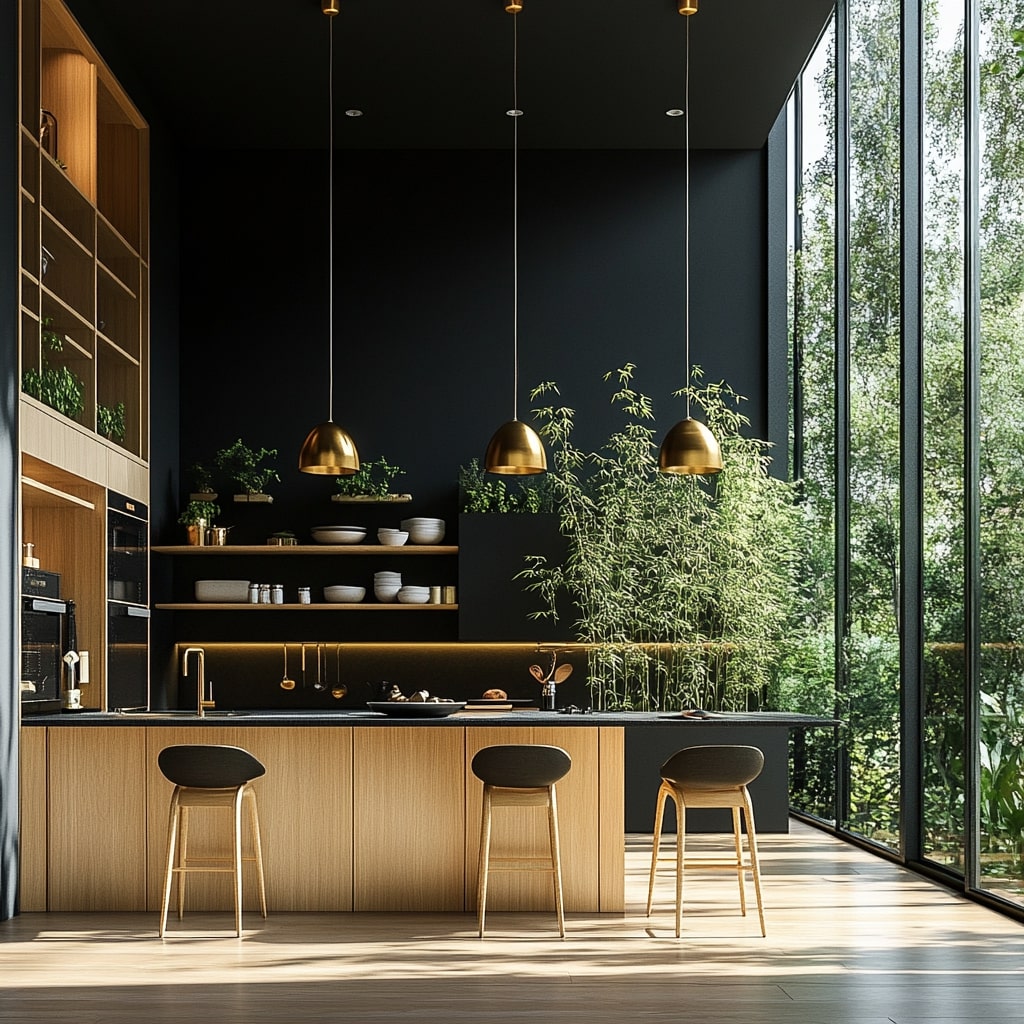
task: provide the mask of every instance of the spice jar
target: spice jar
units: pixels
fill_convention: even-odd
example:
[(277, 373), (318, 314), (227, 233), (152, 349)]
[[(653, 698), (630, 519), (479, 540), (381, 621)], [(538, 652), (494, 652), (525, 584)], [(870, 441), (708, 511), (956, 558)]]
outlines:
[(276, 604), (284, 604), (284, 589), (282, 584), (274, 584), (271, 588), (271, 603)]
[(311, 592), (310, 587), (304, 587), (298, 587), (298, 600), (300, 604), (307, 605), (311, 603)]

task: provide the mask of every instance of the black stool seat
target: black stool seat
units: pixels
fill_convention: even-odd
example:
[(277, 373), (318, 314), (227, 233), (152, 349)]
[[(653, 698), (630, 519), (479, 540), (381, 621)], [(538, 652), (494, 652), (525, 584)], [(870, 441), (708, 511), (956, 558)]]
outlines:
[(250, 753), (242, 748), (224, 745), (184, 744), (165, 748), (158, 753), (158, 764), (165, 777), (173, 784), (193, 788), (232, 788), (243, 785), (266, 774), (266, 767)]
[(485, 747), (476, 753), (471, 763), (473, 773), (486, 784), (506, 788), (535, 788), (553, 785), (567, 774), (571, 767), (571, 758), (563, 749), (553, 746), (526, 744), (511, 744)]
[[(171, 890), (174, 879), (178, 881), (178, 918), (183, 918), (186, 875), (193, 872), (232, 873), (236, 934), (241, 937), (242, 861), (255, 862), (262, 917), (267, 917), (266, 895), (260, 833), (255, 793), (249, 784), (267, 773), (265, 766), (246, 750), (235, 746), (206, 744), (184, 744), (167, 747), (158, 753), (157, 763), (165, 778), (174, 785), (169, 814), (166, 868), (158, 935), (164, 937)], [(222, 807), (233, 810), (232, 857), (190, 857), (188, 853), (188, 826), (190, 808)], [(253, 856), (242, 857), (242, 810), (243, 804), (248, 807)]]
[[(555, 784), (569, 772), (572, 763), (569, 754), (559, 747), (535, 744), (505, 744), (482, 748), (474, 756), (471, 763), (472, 772), (484, 783), (478, 873), (477, 900), (479, 937), (483, 939), (489, 872), (494, 871), (541, 871), (551, 874), (560, 937), (564, 938), (565, 932)], [(518, 855), (492, 858), (490, 854), (492, 811), (493, 807), (529, 807), (546, 806), (547, 812), (550, 854), (546, 857)]]

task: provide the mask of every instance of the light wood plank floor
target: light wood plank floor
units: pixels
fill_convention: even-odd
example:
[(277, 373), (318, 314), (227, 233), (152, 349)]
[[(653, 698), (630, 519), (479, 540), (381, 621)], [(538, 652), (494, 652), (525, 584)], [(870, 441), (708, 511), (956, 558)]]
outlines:
[(795, 821), (790, 835), (761, 837), (768, 937), (760, 937), (755, 912), (739, 917), (734, 877), (689, 873), (683, 939), (672, 937), (671, 880), (666, 873), (653, 917), (644, 917), (650, 837), (628, 837), (626, 915), (569, 915), (567, 940), (557, 940), (553, 915), (489, 914), (488, 938), (479, 941), (471, 915), (369, 914), (272, 914), (267, 921), (247, 912), (243, 940), (231, 935), (231, 915), (191, 915), (172, 923), (166, 941), (156, 939), (154, 914), (27, 914), (0, 925), (0, 1021), (24, 1024), (65, 1021), (87, 1024), (211, 1022), (218, 1024), (288, 1024), (335, 1021), (484, 1022), (490, 1024), (613, 1024), (638, 1021), (691, 1021), (703, 1024), (1004, 1024), (1024, 1021), (1024, 927)]

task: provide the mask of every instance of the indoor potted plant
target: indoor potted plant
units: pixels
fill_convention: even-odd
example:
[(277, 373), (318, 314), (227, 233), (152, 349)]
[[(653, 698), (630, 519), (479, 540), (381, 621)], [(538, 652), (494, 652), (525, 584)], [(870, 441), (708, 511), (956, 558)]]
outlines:
[(362, 461), (359, 470), (353, 474), (337, 477), (337, 493), (332, 496), (332, 501), (347, 503), (352, 502), (411, 502), (411, 495), (391, 491), (392, 484), (396, 477), (405, 475), (405, 471), (398, 466), (390, 464), (382, 455), (379, 459)]
[(209, 468), (200, 462), (196, 462), (188, 469), (192, 485), (192, 490), (189, 500), (212, 502), (216, 500), (218, 496), (213, 484), (213, 474)]
[(206, 530), (214, 526), (216, 519), (220, 514), (220, 509), (216, 502), (192, 499), (188, 502), (178, 519), (178, 523), (187, 527), (188, 544), (194, 546), (205, 544)]
[(22, 389), (25, 393), (49, 406), (70, 419), (79, 421), (85, 406), (85, 383), (67, 366), (52, 367), (49, 363), (46, 352), (63, 352), (63, 339), (51, 329), (52, 317), (44, 317), (40, 324), (41, 358), (39, 370), (29, 367), (23, 372)]
[(113, 406), (107, 406), (101, 403), (97, 403), (97, 432), (102, 436), (117, 443), (123, 442), (126, 434), (126, 411), (124, 402), (119, 402)]
[(275, 449), (253, 449), (244, 444), (240, 438), (229, 446), (218, 451), (215, 456), (215, 464), (238, 487), (233, 499), (237, 502), (273, 502), (272, 496), (266, 493), (265, 489), (270, 482), (280, 480), (278, 473), (270, 466), (260, 465), (266, 459), (276, 457), (279, 452)]

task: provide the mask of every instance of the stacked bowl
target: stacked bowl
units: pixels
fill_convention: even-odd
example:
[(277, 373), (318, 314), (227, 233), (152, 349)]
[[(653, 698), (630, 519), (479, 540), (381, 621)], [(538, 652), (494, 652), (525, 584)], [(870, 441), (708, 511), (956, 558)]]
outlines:
[(393, 528), (380, 528), (377, 532), (378, 540), (382, 545), (393, 546), (403, 546), (409, 539), (409, 532)]
[(329, 603), (358, 603), (362, 601), (365, 595), (365, 587), (343, 585), (325, 586), (323, 591), (325, 601)]
[(408, 604), (427, 604), (429, 599), (430, 588), (425, 586), (411, 586), (407, 585), (401, 587), (397, 593), (397, 599), (399, 603)]
[(336, 526), (320, 526), (311, 528), (311, 532), (314, 542), (322, 544), (359, 544), (365, 539), (366, 527), (338, 525)]
[(445, 522), (441, 519), (418, 517), (404, 520), (400, 524), (402, 530), (409, 532), (409, 540), (414, 544), (438, 544), (443, 541), (445, 533)]
[(386, 603), (394, 602), (402, 588), (401, 573), (388, 571), (379, 571), (374, 574), (374, 594), (378, 601)]

